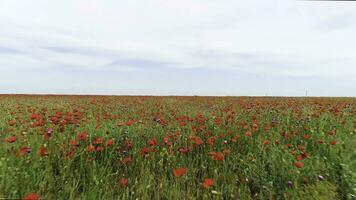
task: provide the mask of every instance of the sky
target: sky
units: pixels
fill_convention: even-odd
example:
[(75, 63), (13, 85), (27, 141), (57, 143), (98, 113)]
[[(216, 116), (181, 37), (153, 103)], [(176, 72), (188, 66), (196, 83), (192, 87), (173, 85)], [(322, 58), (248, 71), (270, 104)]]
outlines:
[(276, 0), (251, 0), (247, 1), (231, 0), (65, 0), (58, 1), (37, 0), (0, 0), (0, 93), (67, 94), (148, 95), (202, 95), (241, 96), (305, 96), (307, 90), (308, 96), (356, 96), (356, 19), (356, 2)]

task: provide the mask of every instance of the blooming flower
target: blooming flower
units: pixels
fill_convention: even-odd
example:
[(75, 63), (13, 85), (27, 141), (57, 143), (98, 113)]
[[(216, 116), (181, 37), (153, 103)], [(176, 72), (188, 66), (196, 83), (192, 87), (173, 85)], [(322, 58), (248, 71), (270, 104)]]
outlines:
[(89, 144), (86, 149), (87, 152), (94, 152), (95, 150), (95, 146), (93, 144)]
[(294, 166), (298, 168), (300, 168), (304, 167), (304, 163), (299, 161), (295, 161), (297, 162), (294, 162)]
[(304, 137), (304, 139), (308, 139), (312, 137), (311, 136), (310, 134), (306, 134), (302, 137)]
[(109, 139), (106, 143), (106, 146), (109, 147), (113, 145), (113, 139)]
[(87, 132), (81, 132), (77, 134), (77, 139), (80, 141), (86, 141), (88, 137), (88, 136)]
[(132, 119), (129, 119), (126, 124), (128, 126), (130, 126), (134, 124), (136, 122)]
[(210, 152), (210, 155), (213, 160), (219, 161), (223, 161), (225, 157), (224, 153), (218, 152)]
[(324, 143), (322, 139), (321, 141), (320, 139), (315, 142), (318, 144), (323, 144)]
[(245, 136), (250, 137), (248, 136), (252, 136), (252, 132), (250, 131), (246, 131), (245, 134)]
[(18, 153), (19, 156), (23, 156), (31, 152), (33, 150), (29, 147), (25, 146), (26, 147), (21, 147)]
[(119, 185), (122, 187), (126, 187), (124, 186), (128, 185), (129, 182), (128, 179), (124, 178), (122, 178), (119, 180)]
[(40, 199), (40, 195), (36, 193), (30, 193), (26, 194), (23, 198), (23, 200), (39, 200)]
[(99, 137), (95, 139), (92, 143), (96, 145), (101, 144), (103, 143), (103, 139)]
[(185, 147), (179, 147), (178, 150), (180, 153), (185, 154), (189, 152), (189, 149)]
[(207, 179), (204, 179), (203, 186), (204, 188), (209, 189), (212, 185), (213, 187), (214, 183), (213, 179), (209, 178), (205, 178)]
[(216, 138), (215, 137), (211, 137), (207, 139), (207, 144), (209, 145), (213, 145), (216, 140)]
[(100, 146), (97, 146), (95, 149), (95, 151), (99, 152), (104, 150), (104, 147)]
[(263, 141), (263, 146), (265, 146), (269, 145), (270, 141), (269, 143), (269, 139), (268, 141), (267, 139)]
[(151, 146), (156, 146), (157, 145), (157, 141), (156, 138), (151, 138), (148, 140), (148, 144)]
[(79, 142), (76, 140), (71, 140), (70, 143), (71, 146), (78, 147), (79, 146)]
[(8, 137), (6, 141), (9, 143), (13, 143), (14, 142), (17, 140), (16, 136), (12, 136)]
[(173, 170), (173, 173), (175, 177), (179, 177), (183, 176), (186, 172), (187, 171), (186, 168), (180, 167), (181, 168), (177, 168)]
[(146, 155), (154, 151), (153, 150), (153, 149), (149, 147), (143, 147), (145, 148), (141, 148), (140, 153), (142, 155)]
[(38, 150), (38, 154), (42, 157), (48, 156), (49, 152), (48, 154), (48, 149), (46, 147), (42, 147)]
[(197, 147), (198, 146), (203, 144), (203, 142), (200, 137), (196, 136), (195, 138), (194, 136), (194, 143)]

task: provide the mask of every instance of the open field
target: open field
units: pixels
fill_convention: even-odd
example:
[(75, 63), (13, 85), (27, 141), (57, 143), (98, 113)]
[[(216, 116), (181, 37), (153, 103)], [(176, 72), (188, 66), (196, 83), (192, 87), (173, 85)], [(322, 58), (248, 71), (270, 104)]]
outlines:
[(265, 97), (154, 97), (50, 96), (2, 95), (0, 101), (0, 198), (81, 199), (258, 199), (355, 199), (356, 187), (356, 137), (356, 98), (287, 98)]

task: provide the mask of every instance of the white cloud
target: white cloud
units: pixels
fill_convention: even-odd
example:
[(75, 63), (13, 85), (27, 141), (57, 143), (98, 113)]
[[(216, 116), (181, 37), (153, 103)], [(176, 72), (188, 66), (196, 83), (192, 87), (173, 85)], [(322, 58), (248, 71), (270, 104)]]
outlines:
[[(349, 2), (316, 2), (285, 0), (264, 1), (260, 0), (247, 1), (181, 0), (143, 0), (123, 1), (117, 0), (95, 1), (66, 0), (51, 2), (45, 0), (27, 1), (1, 0), (0, 5), (0, 69), (4, 74), (14, 70), (25, 74), (27, 69), (46, 70), (54, 69), (59, 71), (61, 67), (95, 71), (134, 71), (138, 72), (148, 70), (177, 70), (181, 69), (216, 70), (226, 73), (265, 75), (271, 79), (287, 77), (313, 77), (320, 82), (327, 80), (347, 86), (356, 85), (353, 79), (356, 75), (356, 39), (356, 22), (351, 20), (356, 17), (356, 5)], [(156, 77), (147, 77), (149, 81), (155, 82)], [(197, 92), (206, 90), (208, 88), (198, 88)], [(316, 84), (322, 92), (322, 84)], [(348, 95), (356, 95), (351, 90)], [(135, 82), (138, 87), (143, 83)], [(329, 95), (337, 94), (332, 90)], [(178, 80), (185, 80), (182, 75)], [(180, 86), (172, 84), (172, 88)], [(52, 91), (49, 84), (48, 91)]]

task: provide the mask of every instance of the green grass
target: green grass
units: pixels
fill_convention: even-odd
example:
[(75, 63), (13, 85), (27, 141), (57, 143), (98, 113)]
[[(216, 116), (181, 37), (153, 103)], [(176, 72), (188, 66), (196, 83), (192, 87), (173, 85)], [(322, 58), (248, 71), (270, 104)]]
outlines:
[[(22, 198), (29, 193), (37, 193), (44, 199), (291, 199), (355, 199), (356, 187), (356, 154), (355, 150), (356, 116), (356, 98), (289, 98), (211, 97), (105, 97), (83, 96), (0, 96), (0, 198)], [(180, 177), (174, 177), (173, 170), (179, 167), (186, 167), (187, 173)], [(293, 164), (304, 151), (307, 157), (300, 161), (305, 165), (299, 169)], [(219, 152), (225, 154), (222, 161), (212, 159), (211, 152)], [(205, 178), (214, 179), (214, 185), (209, 188), (202, 187)], [(84, 141), (79, 141), (77, 134), (85, 131), (89, 137)], [(33, 151), (19, 155), (20, 147), (29, 147)], [(41, 157), (38, 152), (41, 147), (48, 149), (48, 155)], [(91, 144), (102, 149), (89, 152), (87, 147)], [(43, 138), (49, 128), (53, 130), (48, 140)], [(118, 183), (123, 176), (129, 183), (123, 186)], [(6, 141), (11, 136), (16, 136), (17, 140), (12, 143)], [(188, 149), (188, 153), (179, 153), (179, 147)], [(158, 144), (151, 146), (148, 141), (154, 138)], [(75, 140), (80, 144), (76, 147), (71, 146), (71, 140)], [(151, 152), (143, 155), (143, 148), (150, 148)], [(112, 146), (105, 145), (110, 139), (114, 140)], [(97, 138), (102, 139), (102, 143), (94, 144)], [(198, 137), (203, 144), (194, 143)], [(216, 141), (209, 146), (212, 137)], [(335, 140), (336, 144), (332, 146), (329, 142)], [(310, 135), (310, 139), (305, 139), (305, 135)], [(128, 126), (130, 120), (135, 122)], [(125, 162), (130, 157), (130, 162)]]

